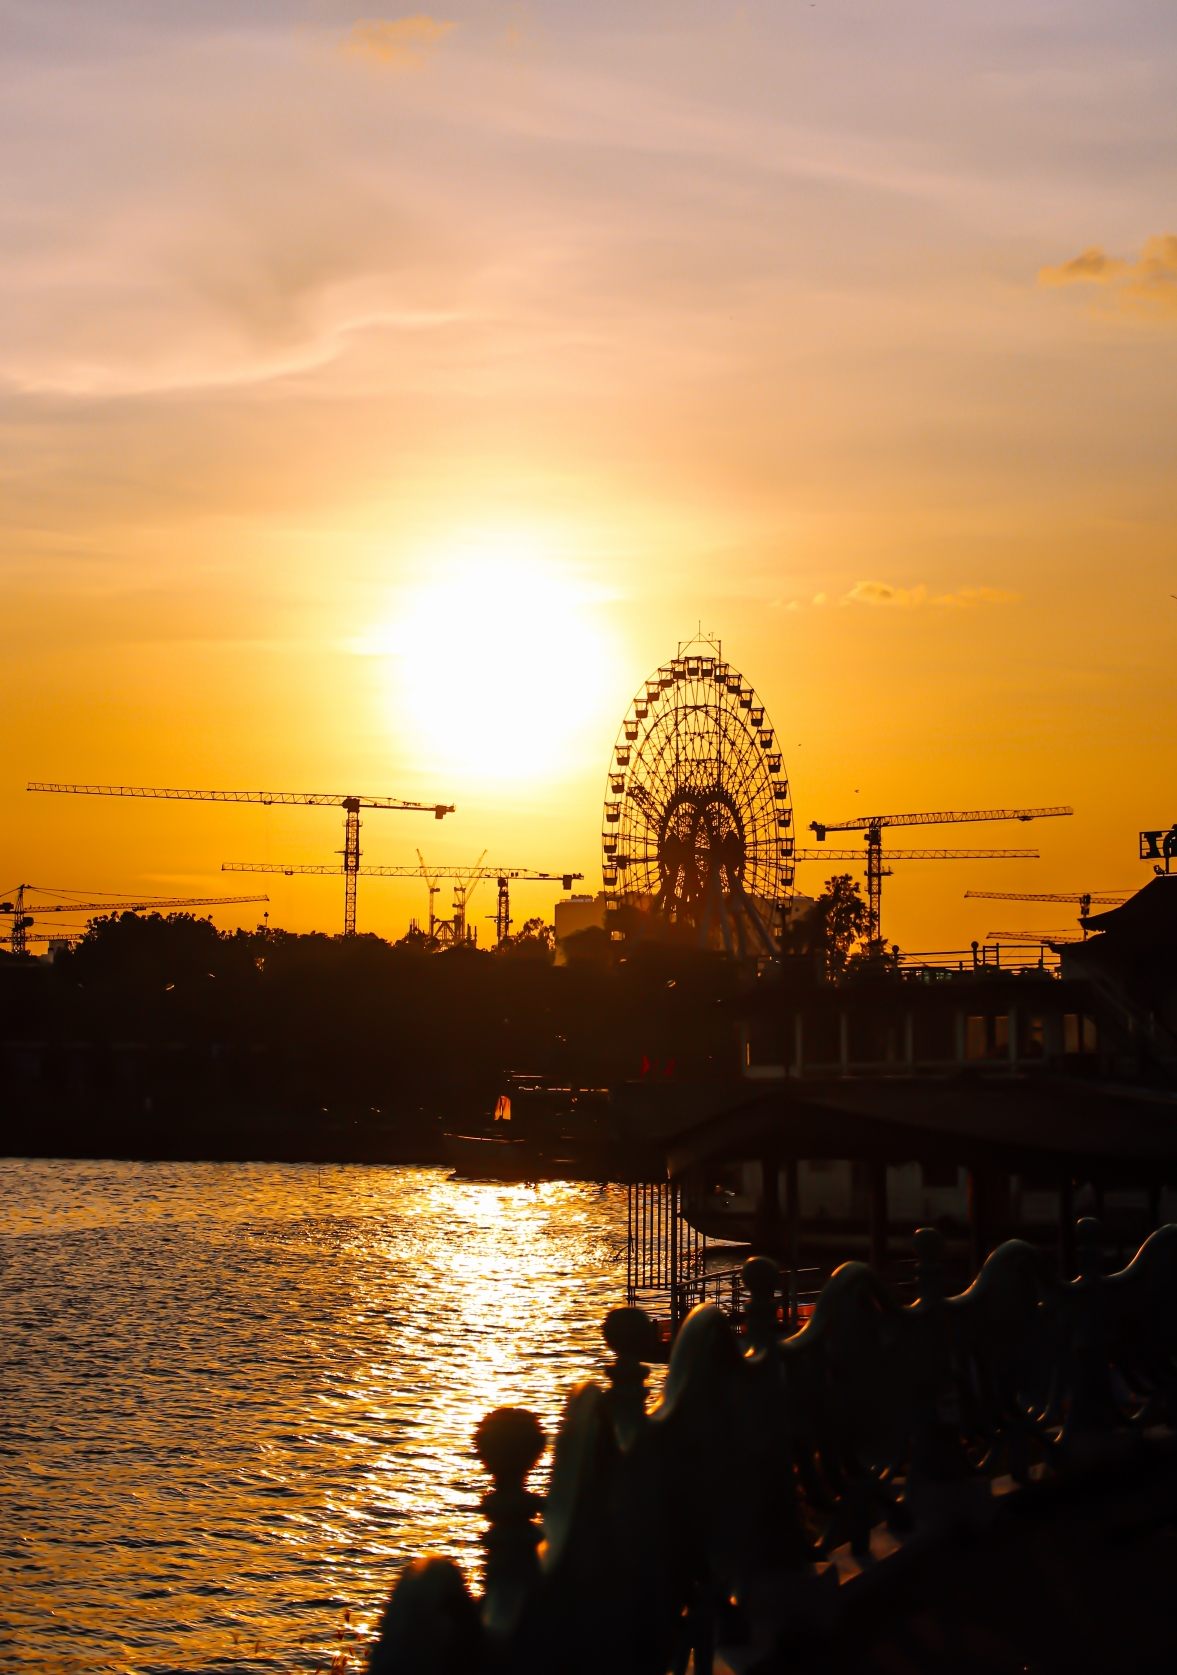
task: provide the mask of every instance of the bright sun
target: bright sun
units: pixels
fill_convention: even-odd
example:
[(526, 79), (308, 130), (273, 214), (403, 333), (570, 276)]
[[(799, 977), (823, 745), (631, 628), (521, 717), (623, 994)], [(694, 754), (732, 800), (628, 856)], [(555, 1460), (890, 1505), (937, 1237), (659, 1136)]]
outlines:
[(405, 592), (394, 617), (366, 640), (362, 649), (389, 657), (389, 705), (408, 751), (429, 767), (448, 767), (481, 781), (521, 783), (542, 777), (560, 778), (575, 772), (587, 729), (618, 707), (614, 645), (599, 620), (600, 595), (593, 596), (569, 570), (540, 556), (536, 546), (517, 537), (485, 540), (431, 566), (429, 578)]

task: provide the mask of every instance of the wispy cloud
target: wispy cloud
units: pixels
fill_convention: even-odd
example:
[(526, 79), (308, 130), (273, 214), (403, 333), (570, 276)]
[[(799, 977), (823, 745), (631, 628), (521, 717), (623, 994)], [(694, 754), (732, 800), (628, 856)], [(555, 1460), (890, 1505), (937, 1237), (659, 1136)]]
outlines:
[(1072, 259), (1057, 266), (1044, 267), (1038, 274), (1038, 284), (1047, 287), (1087, 284), (1108, 287), (1118, 310), (1154, 318), (1177, 319), (1177, 235), (1166, 233), (1147, 240), (1138, 259), (1131, 261), (1109, 255), (1098, 245), (1088, 248)]
[(856, 584), (845, 597), (845, 602), (860, 603), (875, 606), (890, 606), (903, 608), (925, 604), (928, 599), (928, 590), (923, 584), (907, 589), (876, 581), (863, 581)]
[(968, 608), (983, 604), (999, 604), (1016, 602), (1020, 596), (1016, 593), (991, 587), (962, 587), (944, 594), (934, 594), (922, 583), (910, 588), (899, 587), (876, 581), (858, 582), (844, 597), (842, 603), (899, 608), (915, 608), (927, 605), (945, 607)]
[(358, 20), (343, 41), (344, 50), (374, 60), (396, 70), (419, 68), (424, 64), (426, 56), (456, 27), (455, 22), (438, 20), (424, 14), (415, 14), (394, 20), (374, 19)]

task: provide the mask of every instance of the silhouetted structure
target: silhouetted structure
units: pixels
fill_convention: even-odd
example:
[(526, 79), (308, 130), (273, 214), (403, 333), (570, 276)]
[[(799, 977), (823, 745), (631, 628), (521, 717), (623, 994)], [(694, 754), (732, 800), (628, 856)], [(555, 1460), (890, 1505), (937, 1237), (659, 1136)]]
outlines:
[[(1124, 1272), (1103, 1277), (1098, 1226), (1079, 1222), (1080, 1277), (1062, 1284), (1023, 1243), (1002, 1245), (963, 1295), (946, 1296), (939, 1233), (926, 1227), (916, 1235), (915, 1301), (903, 1306), (870, 1267), (849, 1263), (827, 1282), (804, 1329), (784, 1336), (776, 1266), (758, 1257), (743, 1267), (744, 1304), (735, 1323), (711, 1304), (694, 1310), (676, 1337), (662, 1401), (647, 1413), (645, 1381), (655, 1342), (652, 1321), (636, 1307), (607, 1315), (608, 1388), (589, 1382), (570, 1392), (556, 1439), (550, 1489), (544, 1501), (526, 1487), (546, 1439), (528, 1411), (501, 1408), (481, 1421), (474, 1442), (494, 1485), (480, 1504), (488, 1521), (484, 1595), (474, 1599), (452, 1560), (424, 1557), (404, 1569), (387, 1607), (370, 1664), (372, 1675), (468, 1675), (488, 1668), (537, 1675), (608, 1669), (646, 1675), (711, 1670), (717, 1650), (733, 1671), (855, 1667), (848, 1655), (894, 1635), (905, 1611), (945, 1605), (944, 1560), (981, 1561), (972, 1588), (957, 1576), (955, 1612), (990, 1610), (1002, 1627), (961, 1663), (959, 1651), (868, 1666), (1004, 1672), (1032, 1656), (1034, 1668), (1114, 1667), (1108, 1630), (1097, 1621), (1082, 1636), (1091, 1659), (1078, 1658), (1065, 1606), (1045, 1591), (1028, 1613), (986, 1597), (986, 1583), (1058, 1527), (1085, 1517), (1087, 1534), (1118, 1521), (1120, 1542), (1148, 1540), (1177, 1510), (1177, 1465), (1170, 1428), (1177, 1422), (1177, 1225), (1155, 1232)], [(1128, 1642), (1152, 1669), (1170, 1639), (1166, 1590), (1155, 1600), (1108, 1551), (1105, 1561), (1142, 1611)]]
[(345, 882), (344, 936), (353, 936), (356, 930), (356, 883), (360, 868), (360, 813), (364, 808), (417, 812), (432, 812), (437, 820), (454, 811), (454, 805), (429, 805), (392, 798), (308, 792), (231, 791), (44, 782), (29, 782), (28, 791), (141, 798), (174, 801), (207, 801), (225, 803), (255, 803), (264, 805), (337, 806), (345, 811), (343, 863), (341, 869)]
[[(885, 828), (907, 828), (1009, 820), (1028, 822), (1034, 819), (1072, 815), (1071, 806), (1057, 805), (1048, 807), (929, 812), (864, 816), (856, 816), (846, 821), (834, 823), (811, 822), (810, 828), (823, 844), (828, 832), (864, 832), (868, 912), (868, 942), (875, 953), (881, 949), (881, 905), (882, 879), (890, 871), (883, 866), (882, 834)], [(940, 848), (891, 852), (887, 859), (952, 860), (1010, 858), (1038, 858), (1037, 851), (1021, 849), (955, 849)], [(809, 851), (803, 853), (806, 860), (857, 859), (853, 851)]]
[(607, 930), (613, 940), (669, 936), (759, 959), (774, 958), (783, 907), (793, 888), (793, 818), (789, 786), (776, 736), (764, 706), (743, 676), (722, 658), (721, 642), (701, 636), (679, 646), (678, 655), (651, 675), (633, 700), (615, 743), (602, 822), (602, 861)]
[(51, 965), (0, 956), (0, 1147), (33, 1155), (340, 1157), (445, 1161), (441, 1130), (490, 1118), (508, 1073), (524, 1069), (553, 1083), (606, 1087), (638, 1073), (644, 1056), (700, 1079), (736, 1075), (735, 966), (718, 956), (661, 946), (639, 949), (617, 964), (578, 959), (554, 968), (551, 949), (534, 935), (512, 938), (500, 954), (459, 947), (434, 954), (420, 935), (395, 946), (374, 937), (295, 936), (280, 931), (220, 934), (210, 922), (189, 916), (125, 915), (98, 921), (78, 946)]

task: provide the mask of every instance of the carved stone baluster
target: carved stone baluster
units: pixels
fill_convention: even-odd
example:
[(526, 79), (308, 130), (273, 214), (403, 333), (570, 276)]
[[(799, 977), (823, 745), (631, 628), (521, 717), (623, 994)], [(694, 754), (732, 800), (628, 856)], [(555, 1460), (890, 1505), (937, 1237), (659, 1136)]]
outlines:
[(780, 1284), (780, 1271), (775, 1261), (763, 1256), (753, 1256), (745, 1262), (741, 1270), (742, 1283), (749, 1295), (746, 1307), (746, 1335), (749, 1346), (758, 1350), (777, 1344), (782, 1330), (777, 1317), (777, 1291)]
[(376, 1643), (369, 1656), (368, 1675), (477, 1675), (486, 1669), (486, 1643), (478, 1606), (468, 1593), (461, 1571), (451, 1560), (436, 1556), (419, 1558), (404, 1568), (383, 1614)]
[(490, 1526), (482, 1542), (486, 1553), (483, 1622), (488, 1633), (501, 1641), (517, 1627), (527, 1601), (538, 1587), (540, 1575), (537, 1551), (543, 1530), (535, 1520), (544, 1502), (524, 1486), (528, 1474), (538, 1461), (547, 1442), (536, 1415), (522, 1408), (500, 1408), (487, 1415), (478, 1425), (474, 1439), (478, 1456), (493, 1478), (493, 1486), (479, 1504)]
[(1078, 1277), (1069, 1288), (1072, 1298), (1072, 1324), (1069, 1373), (1069, 1408), (1063, 1434), (1064, 1444), (1083, 1453), (1101, 1446), (1113, 1432), (1119, 1418), (1111, 1387), (1110, 1342), (1105, 1316), (1104, 1281), (1102, 1271), (1102, 1236), (1099, 1220), (1085, 1216), (1076, 1223)]
[(960, 1394), (954, 1366), (943, 1278), (941, 1233), (933, 1228), (919, 1228), (914, 1234), (919, 1298), (909, 1313), (918, 1330), (914, 1341), (911, 1385), (912, 1413), (912, 1445), (905, 1499), (914, 1504), (924, 1487), (956, 1483), (968, 1476), (970, 1469), (961, 1436)]
[(603, 1337), (617, 1359), (605, 1369), (611, 1385), (607, 1400), (618, 1444), (624, 1450), (629, 1450), (642, 1430), (646, 1418), (647, 1382), (650, 1370), (647, 1360), (652, 1360), (658, 1349), (657, 1326), (645, 1311), (636, 1307), (619, 1307), (608, 1312), (603, 1323)]

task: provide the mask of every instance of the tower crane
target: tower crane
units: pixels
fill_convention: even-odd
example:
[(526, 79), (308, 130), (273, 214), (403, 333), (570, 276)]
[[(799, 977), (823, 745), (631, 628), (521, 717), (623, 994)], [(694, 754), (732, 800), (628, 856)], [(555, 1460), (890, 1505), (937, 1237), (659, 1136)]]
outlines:
[[(882, 835), (884, 828), (933, 826), (1006, 820), (1026, 822), (1039, 818), (1070, 816), (1074, 811), (1068, 804), (1028, 808), (1002, 808), (862, 816), (838, 823), (811, 822), (810, 827), (819, 843), (824, 843), (828, 832), (860, 831), (865, 832), (869, 942), (875, 946), (880, 940), (882, 878), (890, 873), (883, 866)], [(1039, 858), (1037, 851), (1012, 849), (968, 850), (927, 849), (891, 852), (888, 859), (954, 859)], [(800, 851), (796, 859), (860, 859), (854, 851), (817, 851)]]
[(498, 895), (495, 919), (497, 941), (502, 942), (510, 933), (510, 882), (560, 882), (563, 891), (569, 892), (574, 881), (582, 880), (584, 875), (578, 872), (556, 873), (514, 868), (489, 868), (488, 871), (497, 877)]
[[(467, 935), (467, 907), (470, 897), (485, 874), (485, 849), (473, 867), (449, 872), (430, 872), (419, 849), (417, 853), (420, 871), (429, 891), (429, 938), (434, 939), (439, 921), (435, 918), (433, 902), (443, 878), (453, 882), (453, 902), (454, 916), (449, 925), (452, 945), (464, 945)], [(411, 875), (414, 869), (405, 866), (400, 875)]]
[(1081, 938), (1069, 928), (1055, 931), (1042, 932), (1020, 931), (1016, 932), (995, 930), (986, 933), (986, 941), (1010, 944), (1038, 944), (1047, 946), (1059, 943), (1079, 942)]
[(455, 810), (455, 805), (427, 804), (392, 798), (308, 792), (228, 791), (44, 782), (30, 782), (27, 790), (40, 792), (133, 797), (181, 801), (207, 801), (223, 803), (253, 803), (265, 805), (337, 806), (345, 811), (343, 863), (339, 870), (344, 873), (345, 887), (344, 936), (354, 936), (356, 924), (356, 881), (360, 871), (360, 810), (378, 809), (408, 812), (432, 812), (437, 821)]
[[(482, 864), (483, 856), (471, 867), (431, 873), (418, 849), (418, 865), (360, 866), (356, 868), (356, 876), (375, 877), (423, 877), (429, 894), (429, 910), (430, 936), (434, 935), (437, 923), (448, 923), (435, 919), (434, 900), (442, 880), (454, 881), (454, 919), (452, 923), (453, 940), (460, 942), (465, 940), (467, 900), (487, 870)], [(223, 862), (221, 871), (292, 876), (337, 876), (343, 869), (340, 863), (232, 862)]]
[[(1127, 900), (1135, 891), (1093, 893), (1089, 891), (1051, 893), (965, 891), (965, 898), (992, 900), (1073, 904), (1079, 908), (1080, 922), (1085, 921), (1090, 913), (1092, 905), (1115, 906)], [(1022, 940), (1037, 941), (1077, 940), (1069, 930), (1055, 935), (1027, 933)], [(997, 939), (998, 933), (989, 932), (988, 939)], [(1087, 928), (1083, 924), (1083, 940), (1087, 935)]]
[[(418, 849), (418, 866), (404, 865), (359, 867), (360, 875), (379, 877), (422, 877), (429, 893), (430, 936), (435, 935), (434, 899), (442, 881), (453, 881), (455, 917), (453, 927), (454, 941), (465, 940), (467, 902), (481, 879), (489, 876), (497, 879), (498, 895), (495, 918), (497, 939), (501, 942), (510, 932), (510, 889), (512, 882), (559, 882), (566, 892), (585, 875), (574, 871), (562, 872), (490, 865), (484, 862), (485, 850), (473, 866), (429, 868)], [(221, 871), (278, 874), (286, 876), (334, 874), (339, 866), (330, 864), (305, 864), (225, 862)]]
[(417, 852), (421, 875), (424, 879), (428, 894), (428, 937), (431, 942), (434, 940), (437, 921), (435, 910), (435, 899), (440, 889), (440, 880), (429, 873), (419, 848)]
[(39, 919), (49, 913), (77, 914), (106, 911), (154, 911), (201, 906), (224, 905), (268, 902), (268, 895), (230, 896), (213, 896), (178, 898), (144, 896), (131, 899), (108, 899), (101, 901), (58, 901), (26, 903), (25, 892), (61, 896), (67, 892), (23, 883), (12, 892), (12, 899), (0, 900), (0, 916), (11, 915), (10, 943), (13, 954), (24, 954), (26, 941), (54, 940), (41, 935), (27, 936), (28, 929), (35, 921), (29, 913), (30, 907)]
[(1079, 906), (1081, 919), (1087, 917), (1092, 905), (1111, 906), (1117, 905), (1128, 899), (1135, 891), (1093, 893), (1087, 892), (1043, 893), (966, 891), (965, 898), (971, 899), (1072, 904)]

